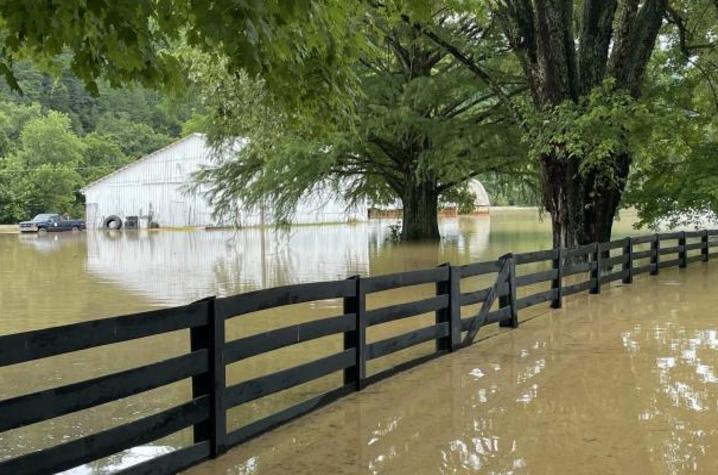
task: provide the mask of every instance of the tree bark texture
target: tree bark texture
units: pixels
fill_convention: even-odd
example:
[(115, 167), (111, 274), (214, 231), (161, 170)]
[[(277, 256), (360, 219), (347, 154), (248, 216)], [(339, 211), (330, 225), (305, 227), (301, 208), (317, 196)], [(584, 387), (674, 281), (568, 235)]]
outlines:
[(402, 195), (402, 202), (403, 206), (401, 239), (405, 241), (436, 240), (440, 239), (438, 224), (438, 199), (439, 193), (436, 184), (431, 182), (418, 182), (408, 179)]
[[(503, 0), (496, 14), (520, 63), (530, 87), (535, 107), (539, 111), (547, 110), (565, 101), (577, 102), (608, 77), (615, 78), (617, 88), (628, 91), (634, 98), (640, 97), (644, 77), (667, 7), (667, 0), (585, 0), (579, 3), (572, 0)], [(581, 157), (563, 158), (548, 156), (539, 156), (544, 206), (551, 215), (554, 245), (565, 247), (610, 239), (612, 224), (623, 194), (631, 163), (631, 155), (623, 154), (614, 158), (606, 165), (612, 167), (618, 179), (611, 185), (605, 185), (595, 173), (582, 173), (580, 169)], [(583, 4), (577, 35), (574, 31), (574, 7)]]

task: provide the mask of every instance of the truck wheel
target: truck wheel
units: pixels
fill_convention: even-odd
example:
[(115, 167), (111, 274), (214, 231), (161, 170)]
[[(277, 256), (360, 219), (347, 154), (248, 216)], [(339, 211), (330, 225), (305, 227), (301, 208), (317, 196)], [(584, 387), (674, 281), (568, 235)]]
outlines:
[(119, 216), (113, 215), (106, 218), (103, 223), (103, 228), (108, 229), (121, 229), (123, 224), (121, 219)]
[(73, 226), (72, 228), (72, 232), (79, 232), (80, 230), (81, 229), (77, 226)]
[(37, 232), (40, 234), (44, 234), (47, 233), (47, 228), (43, 227), (39, 227)]

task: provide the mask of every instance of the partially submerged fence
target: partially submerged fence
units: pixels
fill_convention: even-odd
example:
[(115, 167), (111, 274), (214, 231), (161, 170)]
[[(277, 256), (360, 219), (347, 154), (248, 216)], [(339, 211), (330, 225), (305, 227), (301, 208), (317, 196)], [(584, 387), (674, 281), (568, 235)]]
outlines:
[[(657, 275), (662, 268), (709, 260), (711, 256), (709, 238), (718, 234), (718, 230), (656, 234), (576, 247), (506, 255), (496, 261), (457, 266), (443, 265), (436, 268), (386, 275), (279, 287), (223, 298), (209, 298), (186, 306), (134, 314), (0, 337), (0, 367), (180, 330), (189, 331), (190, 352), (171, 359), (80, 382), (0, 401), (0, 433), (90, 408), (191, 378), (192, 398), (182, 404), (132, 422), (0, 462), (0, 474), (42, 474), (59, 472), (152, 442), (187, 428), (193, 428), (193, 444), (124, 469), (120, 473), (173, 473), (225, 452), (228, 448), (410, 366), (471, 344), (481, 327), (494, 323), (516, 329), (520, 310), (546, 302), (559, 309), (565, 296), (585, 291), (598, 295), (602, 285), (616, 281), (631, 283), (635, 275), (646, 273)], [(343, 351), (294, 367), (230, 385), (226, 383), (226, 367), (241, 360), (330, 335), (343, 335)], [(343, 299), (343, 315), (311, 321), (228, 341), (225, 336), (225, 322), (240, 316), (276, 307), (330, 299)], [(227, 430), (227, 410), (337, 372), (343, 373), (341, 386), (233, 430)], [(367, 294), (423, 284), (435, 284), (435, 295), (425, 299), (367, 310)], [(434, 324), (375, 342), (367, 342), (367, 327), (428, 313), (435, 313)], [(436, 342), (434, 352), (372, 375), (367, 375), (367, 362), (432, 340)], [(496, 274), (494, 285), (474, 291), (462, 291), (462, 282), (475, 276)], [(519, 289), (550, 282), (550, 289), (519, 297)], [(550, 268), (525, 274), (519, 271), (522, 265), (550, 263)], [(479, 306), (478, 312), (462, 318), (462, 309)]]

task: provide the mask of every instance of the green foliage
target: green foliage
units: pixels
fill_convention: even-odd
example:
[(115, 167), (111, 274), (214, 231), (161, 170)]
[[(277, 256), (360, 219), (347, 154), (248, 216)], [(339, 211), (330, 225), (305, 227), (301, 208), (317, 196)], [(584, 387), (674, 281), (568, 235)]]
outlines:
[(705, 227), (708, 222), (718, 222), (718, 165), (715, 154), (718, 149), (718, 101), (710, 85), (713, 78), (705, 73), (714, 74), (718, 71), (704, 68), (690, 68), (677, 75), (679, 64), (674, 51), (668, 51), (653, 62), (651, 73), (653, 80), (644, 101), (656, 119), (646, 131), (647, 139), (643, 151), (636, 158), (624, 205), (636, 207), (641, 221), (636, 225), (651, 226), (666, 225), (670, 227), (692, 225)]
[(133, 83), (121, 88), (113, 88), (105, 81), (97, 81), (98, 95), (92, 95), (85, 89), (82, 82), (69, 71), (71, 59), (69, 55), (64, 54), (57, 58), (57, 66), (59, 70), (53, 78), (27, 61), (18, 62), (14, 68), (14, 73), (23, 92), (22, 96), (16, 93), (0, 80), (0, 97), (7, 101), (24, 105), (38, 104), (43, 110), (58, 110), (71, 117), (74, 131), (80, 135), (93, 132), (99, 119), (107, 114), (126, 118), (132, 122), (146, 124), (158, 133), (176, 137), (180, 132), (183, 124), (191, 115), (195, 107), (189, 94), (178, 97), (171, 97)]
[(16, 158), (29, 167), (39, 167), (46, 164), (53, 165), (65, 163), (78, 164), (82, 158), (83, 148), (81, 140), (72, 132), (70, 120), (67, 116), (55, 111), (50, 111), (45, 117), (33, 119), (26, 123), (20, 134), (20, 149), (14, 154)]
[(0, 102), (0, 156), (4, 156), (13, 151), (16, 146), (20, 136), (21, 131), (26, 123), (30, 120), (41, 116), (41, 108), (37, 105), (28, 106), (7, 102)]
[[(79, 141), (82, 156), (74, 173), (86, 181), (165, 144), (182, 132), (208, 131), (216, 147), (227, 146), (230, 137), (246, 137), (250, 142), (237, 156), (200, 175), (218, 209), (234, 207), (238, 198), (251, 207), (272, 199), (280, 219), (289, 215), (300, 196), (320, 186), (328, 186), (350, 200), (369, 198), (378, 202), (393, 201), (414, 184), (429, 183), (447, 198), (471, 176), (489, 177), (490, 189), (512, 203), (535, 197), (535, 175), (543, 158), (578, 162), (588, 187), (621, 193), (626, 177), (618, 162), (630, 158), (629, 192), (623, 204), (636, 206), (646, 223), (716, 212), (713, 158), (718, 101), (718, 51), (717, 44), (718, 4), (713, 0), (673, 0), (655, 17), (662, 21), (658, 49), (640, 41), (640, 24), (650, 12), (635, 19), (629, 46), (636, 46), (626, 64), (652, 57), (644, 84), (630, 84), (631, 95), (615, 87), (616, 81), (602, 72), (565, 102), (543, 110), (551, 101), (538, 98), (549, 90), (531, 85), (548, 76), (532, 65), (531, 37), (521, 30), (535, 24), (527, 15), (502, 32), (501, 6), (512, 5), (516, 11), (539, 6), (536, 2), (487, 2), (479, 0), (389, 0), (381, 3), (352, 0), (199, 0), (191, 2), (177, 0), (93, 2), (74, 0), (51, 2), (0, 0), (1, 72), (10, 86), (0, 90), (0, 218), (26, 213), (24, 191), (13, 188), (31, 148), (50, 157), (35, 166), (51, 165), (64, 184), (74, 179), (39, 132), (41, 118), (47, 130), (62, 135), (67, 152)], [(567, 15), (544, 15), (557, 24), (573, 11), (575, 27), (566, 34), (581, 33), (584, 19), (577, 14), (586, 2), (541, 2), (541, 10)], [(195, 100), (179, 100), (142, 88), (141, 83), (178, 92), (199, 83), (202, 109)], [(414, 69), (429, 53), (441, 55), (425, 72)], [(543, 67), (556, 66), (572, 55), (559, 55)], [(515, 58), (506, 55), (511, 38), (518, 51)], [(522, 95), (527, 83), (533, 88), (531, 102)], [(551, 52), (550, 34), (538, 53)], [(586, 41), (573, 37), (580, 57)], [(9, 88), (22, 89), (25, 96), (11, 95)], [(64, 113), (62, 120), (47, 113), (53, 110)], [(517, 125), (523, 128), (523, 145), (519, 143)], [(642, 77), (642, 64), (630, 77)], [(583, 62), (577, 78), (587, 77)], [(527, 164), (525, 147), (535, 160)], [(34, 59), (34, 68), (21, 59)], [(613, 34), (620, 30), (616, 17)]]
[(607, 187), (617, 186), (620, 179), (615, 173), (615, 160), (623, 154), (635, 152), (638, 140), (639, 129), (645, 127), (644, 121), (651, 119), (646, 112), (627, 91), (616, 90), (614, 79), (607, 79), (599, 86), (595, 88), (577, 102), (565, 101), (555, 107), (539, 110), (531, 105), (522, 104), (525, 132), (523, 139), (528, 145), (530, 156), (537, 161), (547, 157), (558, 160), (574, 160), (579, 162), (579, 169), (582, 174), (595, 173), (599, 178), (595, 184)]
[(89, 2), (78, 0), (55, 2), (30, 2), (15, 0), (0, 0), (0, 23), (2, 27), (2, 59), (0, 69), (12, 87), (20, 89), (12, 64), (21, 58), (31, 58), (48, 70), (57, 69), (57, 56), (69, 51), (72, 55), (69, 64), (71, 72), (84, 82), (86, 89), (95, 95), (102, 90), (97, 78), (103, 78), (115, 87), (135, 81), (173, 91), (184, 89), (185, 79), (177, 54), (178, 46), (187, 44), (196, 49), (227, 58), (227, 67), (235, 74), (244, 69), (252, 75), (261, 74), (288, 109), (302, 108), (317, 114), (330, 108), (337, 116), (348, 116), (354, 81), (351, 67), (365, 45), (363, 36), (359, 33), (367, 11), (375, 7), (369, 3), (357, 0), (243, 0), (201, 0), (189, 2), (180, 0)]
[(718, 163), (715, 159), (715, 151), (718, 146), (714, 130), (709, 133), (714, 137), (691, 146), (691, 152), (683, 156), (672, 156), (666, 160), (654, 159), (643, 163), (632, 178), (632, 185), (626, 197), (627, 204), (635, 206), (639, 213), (640, 221), (636, 226), (656, 226), (660, 224), (671, 227), (692, 225), (705, 227), (707, 223), (718, 223)]
[(189, 135), (193, 133), (206, 133), (209, 128), (209, 120), (206, 114), (194, 112), (191, 116), (187, 121), (183, 123), (181, 131), (181, 135), (185, 136)]
[[(176, 8), (180, 8), (181, 2), (164, 1), (140, 2), (125, 0), (99, 3), (74, 0), (59, 2), (28, 2), (21, 0), (1, 0), (0, 5), (0, 16), (3, 33), (2, 58), (1, 68), (12, 87), (19, 88), (12, 67), (15, 58), (30, 57), (50, 68), (56, 65), (56, 58), (68, 49), (72, 52), (71, 71), (84, 82), (88, 90), (96, 93), (98, 89), (96, 79), (102, 74), (117, 86), (123, 81), (138, 80), (148, 83), (178, 83), (179, 65), (175, 58), (165, 50), (168, 42), (178, 38), (183, 17), (172, 12)], [(179, 13), (190, 13), (180, 9)]]
[(124, 152), (122, 147), (113, 140), (108, 140), (108, 137), (93, 132), (83, 138), (84, 150), (83, 159), (81, 169), (84, 184), (91, 182), (100, 178), (129, 163), (132, 159), (133, 155), (129, 155)]
[[(100, 94), (96, 98), (87, 92), (78, 78), (65, 69), (56, 79), (42, 73), (27, 62), (16, 64), (16, 73), (25, 94), (21, 96), (4, 86), (0, 86), (0, 222), (16, 222), (39, 212), (66, 212), (79, 216), (83, 214), (82, 196), (77, 192), (82, 186), (109, 173), (126, 164), (171, 142), (183, 127), (184, 120), (197, 110), (191, 101), (168, 97), (138, 86), (115, 90), (102, 81), (98, 83)], [(67, 65), (69, 61), (65, 55), (58, 59), (60, 66)]]
[(531, 165), (527, 163), (527, 168), (523, 173), (505, 174), (487, 173), (479, 176), (480, 181), (484, 186), (492, 201), (492, 206), (541, 206), (541, 198), (539, 186), (535, 177), (535, 173), (532, 169)]
[[(352, 124), (340, 122), (329, 110), (322, 118), (297, 111), (293, 114), (283, 113), (265, 80), (244, 73), (231, 75), (223, 63), (208, 60), (200, 55), (193, 58), (192, 77), (200, 86), (201, 96), (209, 114), (207, 125), (211, 141), (220, 148), (235, 136), (249, 140), (239, 154), (219, 159), (216, 166), (199, 174), (196, 188), (206, 190), (218, 213), (224, 215), (234, 209), (238, 200), (246, 207), (257, 208), (270, 201), (277, 219), (286, 220), (293, 212), (300, 198), (319, 188), (328, 189), (350, 202), (367, 199), (379, 204), (405, 198), (412, 187), (429, 186), (446, 201), (452, 190), (461, 188), (469, 177), (489, 171), (507, 171), (522, 166), (525, 155), (514, 127), (507, 127), (506, 111), (489, 89), (478, 89), (473, 75), (457, 65), (456, 60), (400, 18), (376, 13), (363, 31), (372, 47), (364, 52), (353, 70), (359, 84)], [(485, 42), (467, 42), (474, 53), (486, 57), (486, 64), (499, 66), (504, 58), (494, 52), (494, 39), (487, 37)]]
[(107, 113), (99, 117), (96, 126), (94, 133), (96, 135), (120, 148), (123, 154), (129, 157), (136, 158), (140, 157), (156, 150), (166, 145), (173, 140), (170, 136), (155, 131), (149, 124), (140, 122), (135, 122), (125, 115), (118, 115)]
[[(4, 159), (6, 163), (2, 171), (12, 176), (8, 185), (10, 189), (9, 195), (22, 203), (22, 211), (31, 215), (48, 210), (68, 211), (72, 209), (75, 202), (75, 191), (79, 188), (82, 178), (78, 169), (83, 160), (84, 144), (71, 130), (71, 122), (68, 116), (53, 111), (43, 117), (36, 118), (27, 122), (21, 131), (18, 149)], [(8, 211), (20, 211), (19, 206), (15, 204), (10, 206)]]
[(452, 205), (456, 206), (459, 214), (469, 214), (475, 212), (475, 207), (476, 195), (469, 189), (467, 185), (453, 187), (445, 192), (443, 193), (440, 205), (445, 206)]
[[(710, 180), (712, 166), (710, 154), (716, 143), (710, 122), (696, 113), (692, 103), (698, 98), (684, 90), (690, 83), (680, 79), (654, 76), (648, 90), (639, 101), (624, 92), (615, 90), (612, 79), (607, 80), (577, 103), (568, 101), (544, 112), (527, 113), (525, 140), (529, 146), (530, 154), (537, 159), (544, 157), (578, 161), (581, 175), (592, 174), (595, 178), (594, 185), (605, 189), (625, 185), (616, 174), (616, 161), (623, 155), (632, 156), (633, 168), (623, 206), (633, 206), (638, 209), (641, 219), (637, 226), (655, 225), (665, 217), (673, 225), (695, 222), (696, 216), (704, 216), (711, 207), (712, 196)], [(699, 170), (703, 172), (701, 177), (693, 175)]]

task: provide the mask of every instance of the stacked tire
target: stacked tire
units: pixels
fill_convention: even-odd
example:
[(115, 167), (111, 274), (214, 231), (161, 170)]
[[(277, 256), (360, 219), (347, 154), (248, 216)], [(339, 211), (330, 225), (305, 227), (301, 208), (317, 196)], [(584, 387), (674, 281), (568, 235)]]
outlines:
[(117, 230), (122, 228), (123, 223), (120, 217), (115, 215), (108, 216), (103, 222), (103, 229)]

